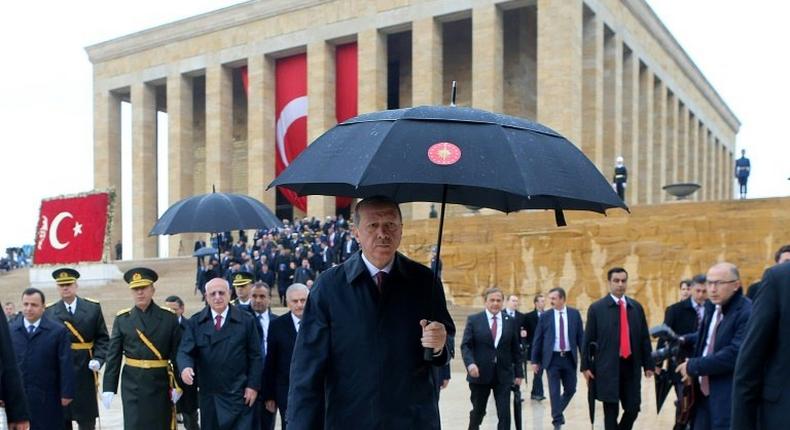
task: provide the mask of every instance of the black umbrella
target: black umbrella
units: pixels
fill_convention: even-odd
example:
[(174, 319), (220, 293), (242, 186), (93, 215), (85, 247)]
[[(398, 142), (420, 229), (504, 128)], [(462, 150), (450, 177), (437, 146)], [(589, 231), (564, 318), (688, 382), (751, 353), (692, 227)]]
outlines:
[(218, 254), (218, 250), (216, 248), (210, 247), (202, 247), (193, 253), (194, 258), (195, 257), (203, 257)]
[(254, 198), (239, 194), (214, 192), (190, 197), (179, 201), (166, 210), (148, 235), (176, 234), (189, 232), (196, 233), (216, 233), (240, 229), (254, 229), (282, 227), (282, 223), (271, 210)]
[(303, 195), (330, 195), (362, 198), (377, 195), (387, 196), (400, 203), (421, 201), (442, 203), (436, 257), (440, 256), (445, 204), (450, 203), (491, 208), (506, 212), (528, 209), (554, 209), (558, 225), (566, 225), (562, 210), (588, 210), (604, 213), (607, 208), (627, 208), (607, 181), (577, 147), (549, 128), (527, 120), (470, 108), (450, 106), (422, 106), (360, 115), (332, 128), (309, 145), (269, 186), (283, 186)]
[(662, 407), (669, 393), (674, 386), (674, 380), (671, 369), (666, 370), (654, 375), (655, 383), (657, 413), (660, 413)]
[[(588, 412), (591, 424), (594, 425), (595, 417), (596, 389), (596, 380), (592, 377), (588, 382)], [(595, 365), (597, 358), (597, 342), (590, 342), (587, 353), (589, 369), (593, 374), (594, 378), (596, 369)]]

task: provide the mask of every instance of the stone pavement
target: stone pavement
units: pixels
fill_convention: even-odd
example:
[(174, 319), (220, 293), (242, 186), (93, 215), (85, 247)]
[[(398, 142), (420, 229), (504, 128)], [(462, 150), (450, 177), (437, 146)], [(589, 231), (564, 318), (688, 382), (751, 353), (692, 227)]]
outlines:
[[(440, 406), (443, 429), (450, 430), (467, 429), (470, 406), (469, 389), (463, 372), (454, 370), (449, 387), (442, 392)], [(671, 429), (674, 421), (674, 394), (670, 394), (660, 415), (656, 415), (655, 394), (653, 380), (643, 380), (642, 399), (642, 411), (634, 426), (634, 430), (648, 430)], [(571, 430), (591, 428), (588, 417), (586, 384), (580, 380), (574, 397), (566, 413), (566, 429)], [(543, 430), (552, 430), (551, 422), (550, 407), (548, 398), (540, 403), (527, 398), (524, 402), (523, 415), (524, 429)], [(120, 398), (116, 396), (109, 411), (100, 406), (102, 417), (102, 430), (119, 430), (123, 428), (121, 404)], [(492, 396), (489, 400), (486, 416), (481, 427), (482, 430), (495, 430), (497, 426), (496, 410)], [(603, 430), (603, 411), (600, 401), (596, 409), (596, 424), (592, 429)], [(453, 363), (453, 367), (461, 367), (457, 358)], [(544, 375), (544, 389), (548, 395), (548, 388)], [(531, 388), (532, 379), (530, 374), (529, 383)], [(275, 428), (280, 428), (278, 423)]]

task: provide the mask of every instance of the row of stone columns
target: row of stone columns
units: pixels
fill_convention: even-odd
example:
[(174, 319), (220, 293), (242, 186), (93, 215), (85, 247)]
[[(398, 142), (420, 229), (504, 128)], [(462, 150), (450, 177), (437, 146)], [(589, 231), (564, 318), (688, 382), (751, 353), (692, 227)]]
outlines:
[[(627, 203), (657, 203), (667, 199), (661, 185), (683, 181), (702, 181), (704, 193), (696, 198), (710, 199), (728, 197), (731, 185), (727, 172), (733, 156), (680, 99), (603, 20), (578, 0), (537, 0), (537, 120), (553, 128), (581, 147), (607, 178), (611, 178), (615, 156), (624, 155), (630, 174)], [(171, 204), (187, 196), (210, 191), (213, 185), (220, 191), (234, 191), (230, 146), (233, 140), (233, 77), (230, 65), (209, 61), (205, 73), (205, 172), (195, 171), (194, 87), (192, 74), (175, 71), (166, 76), (169, 152), (169, 195)], [(153, 83), (140, 81), (116, 92), (101, 88), (95, 92), (95, 180), (96, 188), (115, 187), (121, 202), (120, 93), (129, 93), (132, 106), (133, 209), (132, 232), (135, 259), (157, 256), (157, 240), (146, 235), (157, 219), (156, 140), (156, 92)], [(264, 54), (241, 59), (248, 67), (247, 126), (247, 183), (245, 192), (274, 208), (275, 191), (264, 191), (264, 186), (274, 179), (274, 79), (275, 59)], [(495, 4), (476, 6), (472, 10), (472, 107), (495, 111), (503, 111), (504, 51), (503, 10)], [(432, 16), (412, 21), (412, 105), (443, 103), (443, 22)], [(333, 42), (320, 40), (306, 44), (308, 67), (308, 138), (310, 142), (335, 124), (335, 53)], [(387, 101), (387, 33), (373, 27), (358, 33), (358, 113), (385, 109)], [(322, 217), (335, 214), (334, 198), (310, 196), (307, 216)], [(430, 204), (419, 203), (404, 205), (404, 218), (427, 218)], [(122, 237), (120, 203), (113, 224), (113, 244)], [(174, 237), (170, 244), (170, 255), (176, 255), (181, 237)]]

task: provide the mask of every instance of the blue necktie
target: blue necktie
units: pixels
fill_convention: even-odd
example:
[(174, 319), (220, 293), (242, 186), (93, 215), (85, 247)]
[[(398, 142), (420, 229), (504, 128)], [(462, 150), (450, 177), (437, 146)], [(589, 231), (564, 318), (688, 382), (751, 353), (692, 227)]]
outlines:
[(32, 335), (34, 332), (36, 327), (33, 325), (29, 325), (28, 328), (28, 333)]

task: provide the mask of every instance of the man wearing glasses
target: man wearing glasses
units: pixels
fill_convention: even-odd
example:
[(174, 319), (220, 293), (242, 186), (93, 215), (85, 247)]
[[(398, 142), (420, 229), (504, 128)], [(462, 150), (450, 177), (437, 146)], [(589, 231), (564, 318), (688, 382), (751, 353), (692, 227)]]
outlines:
[(706, 284), (709, 300), (706, 304), (705, 316), (697, 332), (684, 338), (686, 342), (694, 344), (694, 352), (691, 358), (677, 367), (677, 372), (682, 375), (684, 382), (690, 381), (694, 384), (696, 393), (692, 429), (729, 429), (731, 418), (731, 400), (734, 368), (738, 354), (746, 333), (747, 324), (752, 308), (752, 302), (743, 296), (738, 268), (731, 263), (718, 263), (709, 269), (706, 276)]

